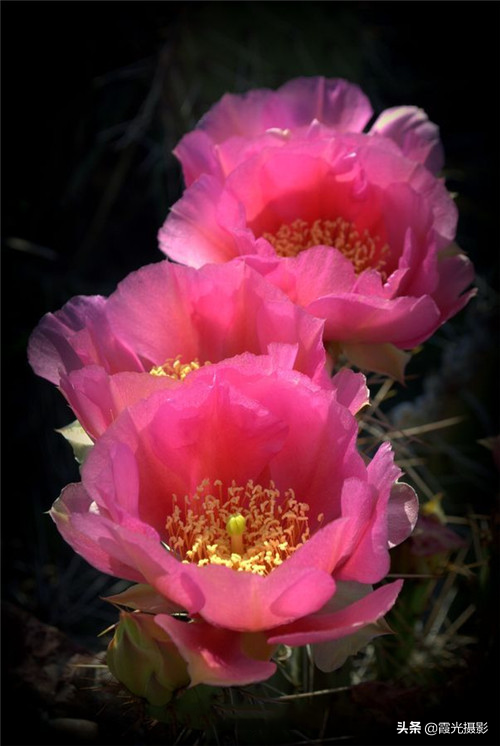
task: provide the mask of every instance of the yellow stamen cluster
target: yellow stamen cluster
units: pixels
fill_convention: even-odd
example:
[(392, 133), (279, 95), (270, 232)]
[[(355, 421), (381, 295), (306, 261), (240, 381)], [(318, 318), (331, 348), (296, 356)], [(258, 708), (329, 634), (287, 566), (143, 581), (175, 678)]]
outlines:
[[(181, 363), (181, 355), (179, 355), (174, 359), (168, 359), (162, 366), (155, 366), (149, 371), (151, 375), (158, 376), (167, 376), (176, 380), (183, 380), (191, 372), (198, 369), (203, 366), (197, 358), (188, 363)], [(206, 361), (203, 365), (209, 365), (211, 361)]]
[(271, 480), (267, 488), (248, 480), (246, 486), (237, 486), (234, 482), (226, 488), (220, 480), (205, 479), (198, 487), (193, 495), (185, 496), (181, 502), (174, 494), (172, 514), (166, 520), (167, 544), (170, 550), (177, 553), (183, 562), (197, 564), (201, 566), (211, 564), (222, 565), (236, 570), (265, 575), (278, 566), (309, 538), (308, 512), (309, 506), (296, 500), (293, 490), (287, 490), (283, 498)]
[(336, 248), (344, 254), (352, 263), (357, 274), (368, 268), (372, 268), (380, 271), (386, 265), (385, 256), (388, 251), (388, 245), (380, 246), (380, 240), (378, 236), (372, 237), (366, 228), (361, 234), (352, 223), (339, 217), (333, 220), (319, 218), (311, 223), (298, 218), (289, 224), (282, 224), (275, 233), (263, 232), (263, 237), (269, 241), (280, 256), (293, 257), (304, 250), (319, 245), (331, 246)]

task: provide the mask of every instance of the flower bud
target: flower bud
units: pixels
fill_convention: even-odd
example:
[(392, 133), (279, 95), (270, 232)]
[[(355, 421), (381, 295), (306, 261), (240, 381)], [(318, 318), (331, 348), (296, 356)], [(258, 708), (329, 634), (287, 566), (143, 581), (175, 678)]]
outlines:
[(168, 703), (176, 690), (187, 685), (190, 681), (185, 660), (180, 655), (175, 645), (167, 633), (156, 625), (153, 615), (138, 613), (121, 612), (120, 620), (115, 630), (115, 634), (108, 647), (107, 656), (107, 664), (112, 674), (134, 694), (145, 699), (153, 706), (162, 706)]

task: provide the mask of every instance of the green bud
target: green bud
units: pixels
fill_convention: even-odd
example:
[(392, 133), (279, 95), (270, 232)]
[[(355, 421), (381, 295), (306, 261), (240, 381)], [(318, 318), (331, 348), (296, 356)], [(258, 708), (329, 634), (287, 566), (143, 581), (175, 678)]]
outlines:
[(107, 651), (107, 664), (112, 674), (134, 694), (145, 699), (153, 706), (162, 706), (168, 703), (177, 689), (187, 686), (190, 680), (187, 670), (187, 663), (181, 656), (168, 634), (155, 624), (153, 614), (121, 612), (120, 619)]

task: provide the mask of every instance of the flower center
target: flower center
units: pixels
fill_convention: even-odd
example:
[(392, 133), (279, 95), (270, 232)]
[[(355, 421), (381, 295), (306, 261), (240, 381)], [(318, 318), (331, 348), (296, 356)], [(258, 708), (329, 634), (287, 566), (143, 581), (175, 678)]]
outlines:
[(296, 500), (292, 489), (286, 491), (283, 498), (271, 480), (267, 488), (249, 481), (242, 487), (233, 482), (227, 489), (220, 480), (205, 479), (192, 495), (183, 497), (184, 506), (182, 510), (177, 496), (173, 494), (173, 510), (166, 522), (169, 549), (178, 553), (183, 562), (197, 564), (201, 566), (211, 564), (222, 565), (238, 571), (252, 572), (261, 575), (267, 575), (271, 570), (279, 565), (310, 537), (307, 513), (309, 506)]
[[(175, 359), (171, 358), (166, 361), (162, 366), (153, 366), (149, 372), (151, 375), (158, 376), (167, 376), (175, 380), (183, 380), (191, 372), (198, 369), (203, 366), (197, 358), (188, 363), (181, 363), (181, 355), (178, 355)], [(203, 365), (209, 365), (211, 361), (206, 361)]]
[(361, 234), (352, 223), (338, 216), (335, 220), (318, 218), (312, 223), (298, 218), (289, 224), (282, 224), (275, 233), (265, 232), (261, 235), (271, 243), (278, 255), (285, 257), (294, 257), (303, 250), (319, 245), (331, 246), (342, 252), (352, 263), (357, 274), (368, 268), (372, 268), (380, 271), (386, 264), (385, 256), (389, 248), (387, 244), (380, 246), (381, 241), (379, 236), (372, 237), (366, 228)]

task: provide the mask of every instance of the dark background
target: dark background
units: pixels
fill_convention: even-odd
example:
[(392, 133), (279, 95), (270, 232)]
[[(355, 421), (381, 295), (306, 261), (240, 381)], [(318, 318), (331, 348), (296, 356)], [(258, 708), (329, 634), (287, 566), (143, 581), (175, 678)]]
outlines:
[[(74, 419), (62, 398), (47, 382), (35, 378), (25, 359), (28, 336), (44, 313), (57, 309), (74, 294), (110, 293), (118, 281), (144, 264), (163, 260), (155, 238), (170, 205), (180, 196), (183, 181), (170, 149), (226, 91), (241, 92), (253, 87), (276, 87), (299, 74), (344, 77), (362, 86), (377, 113), (390, 106), (415, 103), (440, 125), (445, 148), (447, 188), (456, 193), (460, 216), (458, 241), (476, 263), (481, 289), (474, 311), (466, 311), (431, 343), (410, 371), (414, 377), (404, 397), (414, 399), (425, 390), (424, 370), (440, 370), (442, 350), (465, 333), (472, 342), (463, 353), (473, 421), (467, 437), (474, 440), (498, 434), (498, 227), (500, 8), (498, 2), (2, 2), (2, 158), (3, 162), (2, 245), (2, 460), (3, 594), (5, 601), (62, 630), (81, 645), (95, 646), (95, 632), (114, 621), (114, 612), (97, 598), (117, 585), (99, 576), (67, 548), (45, 513), (64, 485), (79, 478), (68, 445), (53, 431)], [(476, 510), (494, 511), (497, 479), (489, 454), (479, 448), (470, 454), (489, 474), (474, 495)], [(498, 685), (498, 661), (493, 658), (487, 681), (485, 669), (461, 696), (479, 704), (475, 720), (486, 720), (479, 707)], [(5, 743), (36, 743), (29, 726), (9, 718), (10, 698), (4, 711)], [(9, 623), (4, 625), (4, 658), (15, 667), (19, 653)], [(460, 742), (494, 743), (484, 736), (471, 741), (462, 735)], [(471, 484), (462, 484), (463, 500), (470, 499)], [(460, 383), (455, 396), (465, 401)], [(14, 692), (8, 679), (3, 691)], [(418, 719), (409, 709), (407, 719)]]

